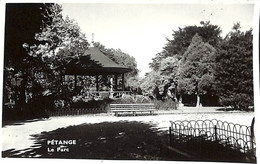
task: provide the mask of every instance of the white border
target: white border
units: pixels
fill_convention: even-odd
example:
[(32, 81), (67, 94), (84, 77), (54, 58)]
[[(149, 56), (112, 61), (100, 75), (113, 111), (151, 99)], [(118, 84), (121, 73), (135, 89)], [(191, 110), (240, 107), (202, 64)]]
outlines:
[[(254, 38), (253, 43), (254, 47), (253, 48), (253, 56), (254, 62), (253, 60), (254, 78), (254, 95), (255, 115), (259, 116), (260, 109), (259, 78), (259, 20), (260, 2), (256, 0), (192, 0), (194, 1), (186, 0), (83, 0), (44, 0), (40, 1), (30, 0), (0, 0), (0, 22), (1, 20), (0, 29), (0, 81), (1, 79), (0, 86), (0, 94), (1, 108), (2, 106), (2, 96), (3, 91), (2, 89), (3, 85), (2, 81), (3, 75), (3, 67), (4, 45), (5, 13), (5, 3), (39, 3), (43, 2), (48, 3), (56, 2), (54, 3), (115, 3), (138, 4), (172, 4), (177, 3), (181, 4), (192, 3), (199, 3), (210, 4), (223, 3), (232, 4), (234, 3), (255, 4), (253, 34)], [(113, 161), (107, 160), (89, 160), (83, 159), (85, 160), (75, 159), (43, 159), (39, 158), (39, 159), (14, 158), (10, 159), (6, 158), (1, 158), (0, 160), (2, 164), (3, 163), (37, 163), (41, 164), (42, 163), (46, 164), (47, 163), (69, 163), (73, 162), (80, 163), (112, 163), (122, 163), (120, 162), (129, 163), (134, 163), (138, 162), (145, 163), (157, 163), (158, 161), (127, 161), (117, 160)], [(259, 157), (259, 132), (256, 133), (257, 153), (257, 157)], [(184, 162), (174, 161), (169, 161), (171, 162), (163, 161), (159, 161), (161, 163), (192, 163), (194, 162), (182, 161)], [(255, 124), (257, 129), (260, 122), (257, 117)], [(195, 162), (197, 164), (204, 163), (206, 162)], [(1, 131), (0, 141), (2, 134), (2, 129)], [(2, 151), (2, 143), (0, 147)], [(1, 117), (2, 115), (2, 109), (1, 111)], [(2, 120), (0, 124), (2, 125)], [(215, 163), (214, 161), (210, 163)]]

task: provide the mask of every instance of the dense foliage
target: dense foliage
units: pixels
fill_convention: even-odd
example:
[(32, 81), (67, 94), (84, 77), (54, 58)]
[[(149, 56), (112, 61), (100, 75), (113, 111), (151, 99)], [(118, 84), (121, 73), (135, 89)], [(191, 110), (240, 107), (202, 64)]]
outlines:
[[(183, 95), (197, 95), (197, 104), (198, 106), (200, 97), (214, 96), (219, 98), (219, 103), (224, 106), (230, 106), (237, 109), (247, 110), (249, 106), (253, 106), (253, 73), (252, 30), (241, 32), (239, 23), (235, 24), (232, 30), (224, 39), (220, 37), (221, 30), (219, 26), (210, 24), (210, 22), (201, 22), (201, 26), (189, 26), (173, 31), (172, 39), (167, 38), (167, 42), (162, 51), (155, 56), (150, 64), (151, 70), (142, 80), (138, 76), (137, 64), (135, 58), (124, 52), (119, 49), (107, 48), (103, 45), (99, 43), (94, 43), (103, 53), (118, 64), (131, 68), (133, 70), (125, 75), (126, 85), (136, 88), (136, 93), (140, 94), (149, 95), (151, 99), (163, 100), (164, 102), (181, 101)], [(6, 18), (4, 70), (4, 103), (14, 100), (19, 111), (32, 114), (34, 118), (45, 109), (53, 109), (54, 103), (57, 106), (63, 106), (63, 100), (67, 98), (73, 99), (74, 93), (66, 86), (61, 82), (64, 74), (64, 68), (70, 63), (78, 60), (88, 48), (89, 44), (77, 23), (68, 18), (64, 18), (62, 14), (62, 6), (57, 4), (31, 4), (7, 4), (6, 9)], [(90, 83), (95, 83), (94, 78), (89, 78)], [(85, 77), (79, 77), (83, 82)]]
[(174, 39), (171, 39), (167, 38), (167, 42), (165, 46), (163, 47), (163, 51), (157, 54), (153, 60), (150, 64), (150, 66), (153, 70), (157, 70), (159, 67), (161, 60), (167, 57), (177, 56), (179, 60), (180, 58), (181, 60), (182, 56), (191, 42), (194, 35), (197, 34), (202, 37), (203, 42), (208, 43), (214, 47), (221, 41), (221, 37), (220, 36), (221, 30), (219, 26), (210, 24), (210, 22), (202, 22), (204, 21), (200, 22), (201, 26), (195, 26), (197, 25), (191, 26), (187, 26), (183, 28), (179, 28), (178, 30), (174, 31), (173, 30), (172, 38)]
[[(57, 4), (53, 4), (50, 8), (50, 12), (46, 12), (45, 17), (50, 17), (52, 21), (47, 22), (43, 22), (44, 28), (42, 28), (41, 32), (35, 34), (35, 39), (41, 41), (42, 44), (38, 44), (37, 46), (30, 46), (30, 50), (29, 53), (33, 54), (37, 59), (41, 59), (48, 67), (42, 71), (44, 81), (42, 85), (45, 90), (50, 90), (52, 94), (56, 97), (55, 100), (63, 99), (67, 97), (73, 95), (65, 95), (61, 93), (61, 89), (66, 93), (67, 88), (63, 87), (61, 82), (62, 80), (62, 75), (64, 75), (64, 67), (72, 61), (77, 61), (78, 58), (83, 55), (87, 48), (88, 44), (85, 35), (81, 31), (79, 26), (75, 22), (71, 20), (67, 17), (63, 19), (62, 12), (62, 6)], [(74, 93), (68, 92), (66, 94), (72, 94)]]
[(127, 86), (131, 86), (136, 88), (139, 86), (138, 81), (139, 81), (138, 74), (139, 71), (137, 67), (137, 63), (134, 57), (129, 55), (130, 54), (125, 53), (120, 49), (106, 48), (105, 46), (98, 42), (97, 42), (93, 44), (95, 45), (94, 46), (99, 48), (104, 54), (116, 63), (126, 67), (131, 68), (132, 72), (131, 70), (130, 72), (125, 74), (126, 84)]
[[(58, 107), (62, 107), (66, 101), (71, 102), (74, 96), (80, 92), (76, 89), (71, 90), (69, 83), (62, 83), (65, 74), (65, 67), (71, 63), (75, 63), (84, 53), (88, 49), (89, 43), (77, 23), (67, 17), (65, 19), (62, 14), (62, 6), (58, 4), (7, 4), (6, 15), (5, 51), (4, 86), (4, 103), (14, 101), (17, 110), (32, 116), (28, 117), (37, 117), (43, 114), (45, 110), (49, 110), (54, 109), (54, 106)], [(134, 82), (138, 72), (137, 65), (135, 59), (131, 56), (123, 52), (119, 49), (108, 49), (102, 48), (106, 55), (116, 62), (132, 69), (132, 72), (126, 75), (126, 79), (132, 79)], [(86, 77), (77, 77), (79, 81), (83, 82)], [(89, 80), (95, 83), (91, 77)], [(40, 102), (44, 102), (42, 106)]]
[(241, 33), (239, 24), (235, 24), (233, 29), (226, 38), (221, 44), (218, 52), (217, 59), (217, 77), (216, 75), (218, 89), (218, 93), (220, 97), (220, 102), (224, 105), (234, 107), (232, 108), (247, 110), (249, 106), (253, 106), (253, 46), (252, 42), (253, 38), (252, 34), (252, 30), (247, 31)]
[(206, 43), (203, 42), (201, 37), (197, 34), (195, 34), (189, 46), (183, 55), (182, 59), (181, 60), (178, 83), (178, 90), (180, 94), (195, 94), (198, 96), (197, 105), (197, 107), (200, 103), (199, 99), (199, 95), (208, 93), (209, 92), (213, 93), (214, 92), (215, 66), (215, 54), (216, 50), (210, 44)]
[[(35, 34), (41, 31), (44, 27), (42, 23), (43, 21), (46, 22), (52, 21), (52, 17), (45, 17), (46, 13), (50, 12), (50, 9), (53, 4), (29, 4), (31, 3), (21, 4), (10, 3), (6, 5), (6, 13), (5, 26), (6, 24), (5, 36), (4, 77), (4, 98), (3, 103), (9, 102), (11, 104), (13, 99), (19, 107), (18, 110), (23, 111), (23, 113), (29, 113), (29, 115), (37, 115), (38, 111), (43, 109), (44, 105), (40, 106), (39, 108), (35, 108), (35, 104), (40, 101), (44, 102), (45, 100), (39, 98), (43, 91), (42, 87), (37, 79), (37, 78), (42, 75), (38, 74), (39, 70), (45, 69), (47, 67), (41, 59), (35, 58), (35, 54), (30, 53), (29, 45), (31, 45), (33, 49), (38, 46), (35, 44), (41, 44), (40, 40), (35, 40)], [(21, 113), (16, 113), (17, 115), (21, 115)], [(51, 103), (46, 103), (46, 105), (51, 104)]]
[(175, 85), (178, 79), (179, 73), (178, 71), (179, 67), (180, 60), (174, 56), (172, 57), (167, 57), (161, 61), (160, 66), (159, 64), (158, 70), (154, 71), (152, 71), (146, 75), (146, 76), (141, 82), (141, 88), (149, 94), (153, 93), (155, 88), (159, 89), (157, 90), (155, 94), (155, 97), (162, 99), (162, 97), (165, 97), (167, 93), (166, 89), (170, 88), (175, 91)]
[(210, 22), (201, 22), (201, 26), (187, 26), (176, 31), (173, 31), (173, 40), (167, 39), (167, 42), (162, 52), (158, 53), (150, 64), (152, 71), (146, 74), (146, 76), (142, 81), (141, 87), (148, 92), (152, 93), (154, 97), (161, 99), (168, 96), (168, 91), (170, 90), (173, 97), (178, 98), (181, 103), (182, 99), (182, 95), (197, 95), (197, 105), (200, 104), (200, 97), (207, 98), (215, 97), (214, 101), (217, 96), (219, 102), (212, 102), (212, 104), (218, 103), (224, 106), (229, 106), (235, 109), (247, 110), (249, 106), (253, 106), (253, 82), (252, 37), (252, 30), (241, 32), (239, 23), (235, 24), (234, 25), (233, 29), (224, 39), (220, 37), (221, 30), (219, 26), (210, 24)]
[[(222, 39), (220, 36), (221, 30), (219, 26), (210, 24), (210, 22), (201, 22), (201, 26), (187, 26), (183, 28), (179, 28), (177, 31), (173, 31), (173, 39), (168, 39), (167, 37), (167, 42), (162, 52), (158, 53), (155, 57), (150, 64), (151, 72), (146, 74), (148, 75), (143, 79), (143, 84), (150, 84), (148, 85), (142, 85), (144, 89), (149, 88), (150, 90), (158, 88), (162, 98), (163, 97), (168, 96), (167, 92), (170, 90), (172, 96), (176, 98), (177, 96), (181, 98), (180, 94), (195, 94), (198, 86), (196, 85), (199, 81), (194, 79), (190, 79), (186, 73), (191, 74), (193, 72), (189, 72), (188, 68), (191, 68), (190, 64), (193, 63), (193, 59), (186, 61), (187, 55), (190, 56), (197, 57), (196, 53), (193, 53), (194, 50), (201, 54), (197, 56), (199, 57), (203, 56), (204, 51), (210, 50), (211, 53), (213, 53), (214, 46), (216, 46), (220, 43)], [(204, 94), (206, 89), (208, 91), (210, 90), (205, 88), (208, 87), (204, 82), (209, 80), (213, 81), (212, 76), (207, 76), (205, 75), (200, 83), (201, 89), (204, 88)], [(196, 36), (200, 36), (199, 43), (192, 43), (192, 39)], [(203, 61), (205, 66), (208, 61), (206, 59), (208, 55), (205, 55)], [(193, 80), (193, 86), (187, 85), (185, 84), (192, 83)], [(201, 65), (199, 59), (196, 65)], [(157, 83), (150, 83), (151, 80)], [(200, 48), (204, 48), (206, 50), (200, 50)], [(201, 45), (197, 48), (196, 44)], [(197, 69), (197, 66), (194, 66), (194, 69)], [(202, 70), (200, 70), (194, 70), (198, 72)], [(198, 76), (197, 74), (192, 77)], [(200, 75), (199, 78), (203, 78)], [(188, 78), (183, 78), (186, 76)], [(179, 91), (178, 93), (177, 88)]]

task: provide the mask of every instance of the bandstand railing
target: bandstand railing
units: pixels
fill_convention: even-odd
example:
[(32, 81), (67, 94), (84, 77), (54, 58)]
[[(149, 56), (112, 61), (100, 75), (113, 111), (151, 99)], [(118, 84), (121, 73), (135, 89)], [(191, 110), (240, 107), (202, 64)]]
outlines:
[(132, 93), (129, 91), (90, 91), (89, 94), (96, 99), (111, 98), (121, 98), (123, 94), (124, 95), (129, 95)]

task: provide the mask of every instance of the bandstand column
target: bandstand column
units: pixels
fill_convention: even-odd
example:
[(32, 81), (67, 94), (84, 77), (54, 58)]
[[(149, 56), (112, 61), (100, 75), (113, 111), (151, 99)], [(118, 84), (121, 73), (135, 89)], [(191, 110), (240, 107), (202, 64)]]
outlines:
[(99, 75), (96, 75), (96, 90), (99, 91), (99, 86), (98, 79)]
[(60, 74), (61, 78), (60, 76), (61, 80), (61, 85), (63, 88), (64, 76), (62, 72)]
[(117, 90), (118, 84), (118, 75), (117, 74), (113, 75), (115, 76), (115, 90)]
[(76, 89), (77, 83), (77, 75), (74, 75), (74, 91)]
[[(60, 93), (64, 92), (63, 91), (63, 87), (64, 83), (63, 85), (64, 81), (64, 80), (62, 72), (60, 74), (60, 78), (61, 86), (59, 90)], [(47, 84), (45, 82), (45, 88)]]
[(126, 90), (125, 89), (125, 83), (124, 85), (125, 81), (125, 78), (123, 73), (122, 76), (122, 91)]

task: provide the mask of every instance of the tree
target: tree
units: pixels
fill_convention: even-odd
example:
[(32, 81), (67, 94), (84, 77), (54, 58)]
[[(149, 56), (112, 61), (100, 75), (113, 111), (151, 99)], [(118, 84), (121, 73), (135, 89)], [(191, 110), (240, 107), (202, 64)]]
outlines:
[(140, 86), (143, 91), (145, 91), (146, 94), (152, 94), (152, 93), (156, 86), (158, 87), (161, 86), (162, 80), (162, 76), (161, 78), (160, 72), (156, 71), (152, 71), (148, 73), (147, 73), (145, 77), (141, 80), (141, 84)]
[(64, 68), (68, 63), (72, 61), (76, 61), (81, 55), (83, 55), (87, 48), (88, 44), (85, 35), (81, 32), (80, 28), (77, 23), (67, 17), (64, 19), (62, 15), (62, 6), (58, 4), (53, 4), (50, 8), (51, 12), (47, 12), (45, 16), (50, 17), (52, 21), (43, 22), (44, 27), (43, 27), (41, 32), (35, 34), (35, 38), (42, 43), (34, 47), (30, 46), (30, 53), (36, 57), (41, 59), (48, 67), (56, 78), (53, 78), (59, 80), (59, 82), (55, 84), (59, 86), (61, 79), (59, 78), (64, 72)]
[(137, 63), (134, 57), (129, 55), (129, 54), (123, 52), (119, 49), (110, 49), (110, 51), (111, 51), (113, 55), (112, 60), (113, 60), (117, 63), (124, 66), (132, 69), (132, 71), (126, 74), (126, 77), (133, 77), (138, 75), (139, 70), (137, 68)]
[[(27, 96), (28, 105), (30, 105), (26, 108), (32, 112), (37, 109), (43, 110), (39, 105), (43, 95), (47, 93), (48, 89), (55, 96), (59, 96), (51, 99), (53, 101), (59, 99), (61, 90), (61, 79), (65, 65), (74, 60), (78, 59), (85, 51), (87, 49), (88, 43), (84, 35), (77, 24), (72, 20), (67, 17), (64, 19), (62, 15), (62, 6), (57, 4), (52, 4), (30, 5), (23, 4), (12, 10), (12, 5), (8, 11), (8, 12), (13, 11), (16, 13), (22, 11), (20, 14), (26, 18), (28, 17), (30, 21), (35, 20), (33, 25), (26, 21), (27, 24), (21, 23), (22, 18), (18, 16), (21, 20), (16, 20), (17, 17), (8, 17), (8, 28), (12, 22), (13, 18), (19, 26), (17, 27), (24, 26), (30, 29), (30, 25), (34, 27), (32, 31), (29, 31), (29, 39), (23, 39), (22, 36), (27, 35), (27, 31), (20, 31), (24, 34), (19, 36), (19, 44), (15, 44), (15, 48), (22, 52), (22, 55), (18, 57), (18, 63), (15, 58), (7, 52), (7, 57), (6, 59), (7, 63), (14, 63), (14, 70), (19, 73), (19, 75), (23, 80), (22, 86), (20, 90), (24, 93), (31, 96)], [(11, 38), (7, 39), (7, 43), (15, 37), (11, 35)], [(19, 34), (19, 29), (15, 29), (14, 32)], [(40, 107), (38, 108), (32, 107), (36, 105)], [(10, 47), (6, 47), (9, 51)], [(17, 26), (14, 23), (13, 26)], [(17, 50), (17, 55), (19, 54)], [(5, 64), (5, 66), (9, 64)]]
[(152, 71), (146, 75), (146, 76), (142, 81), (142, 83), (141, 88), (146, 91), (150, 91), (155, 89), (159, 91), (157, 92), (156, 90), (155, 97), (158, 99), (164, 99), (167, 95), (168, 88), (171, 87), (171, 90), (176, 97), (176, 86), (178, 77), (179, 61), (176, 57), (168, 57), (164, 59), (163, 58), (159, 66), (157, 71)]
[(174, 31), (173, 32), (172, 37), (173, 39), (166, 38), (167, 42), (165, 46), (163, 47), (163, 51), (155, 55), (157, 56), (151, 60), (154, 60), (149, 64), (150, 66), (153, 70), (157, 70), (159, 65), (160, 65), (161, 60), (167, 57), (170, 57), (175, 56), (179, 59), (181, 59), (183, 54), (187, 49), (191, 42), (193, 37), (196, 33), (200, 36), (201, 36), (203, 42), (208, 43), (214, 47), (216, 47), (220, 42), (222, 40), (220, 36), (221, 30), (219, 26), (210, 24), (210, 22), (209, 21), (205, 22), (201, 21), (203, 22), (200, 22), (201, 26), (195, 26), (197, 25), (191, 26), (187, 26), (183, 28), (179, 28), (178, 30)]
[(24, 60), (28, 56), (26, 50), (21, 46), (25, 43), (32, 44), (40, 43), (35, 39), (35, 33), (40, 32), (42, 25), (42, 21), (50, 21), (50, 18), (42, 15), (48, 8), (51, 4), (36, 3), (32, 4), (28, 3), (7, 3), (6, 6), (5, 32), (4, 63), (5, 66), (11, 66), (16, 73), (26, 68)]
[(66, 64), (72, 59), (77, 58), (82, 55), (83, 55), (88, 45), (85, 35), (81, 32), (80, 28), (77, 23), (67, 17), (64, 19), (62, 15), (62, 6), (58, 4), (55, 4), (50, 7), (51, 12), (47, 12), (46, 17), (51, 17), (52, 22), (43, 22), (44, 26), (41, 32), (35, 34), (35, 39), (39, 41), (44, 44), (39, 44), (31, 53), (37, 55), (47, 62), (48, 62), (48, 58), (52, 60), (48, 63), (50, 67), (55, 67), (53, 62), (57, 61), (61, 64)]
[[(28, 81), (32, 81), (32, 77), (30, 73), (31, 68), (36, 68), (42, 65), (42, 62), (39, 62), (39, 60), (34, 60), (33, 57), (28, 54), (28, 50), (24, 48), (29, 44), (31, 45), (40, 43), (34, 37), (35, 33), (40, 32), (42, 25), (42, 21), (48, 21), (51, 19), (48, 17), (44, 17), (43, 13), (44, 14), (52, 4), (34, 3), (35, 4), (25, 3), (16, 4), (14, 3), (6, 4), (5, 34), (4, 69), (4, 93), (5, 97), (4, 102), (14, 99), (16, 100), (16, 108), (21, 110), (25, 110), (24, 106), (26, 99), (26, 93), (30, 90), (32, 91), (31, 85), (33, 84)], [(17, 85), (14, 85), (12, 81), (16, 81)], [(11, 94), (15, 97), (5, 96)], [(36, 67), (34, 67), (34, 63), (37, 63)], [(20, 83), (16, 80), (20, 78)], [(28, 44), (23, 45), (27, 42)]]
[(125, 77), (127, 86), (136, 86), (136, 84), (135, 84), (138, 80), (138, 75), (139, 69), (138, 71), (136, 59), (132, 56), (128, 54), (123, 52), (123, 51), (119, 49), (107, 48), (103, 45), (100, 43), (96, 42), (95, 44), (94, 42), (94, 46), (99, 48), (104, 54), (116, 63), (123, 66), (130, 68), (131, 68), (132, 71), (128, 73), (125, 74), (126, 78)]
[(252, 30), (244, 32), (240, 32), (240, 24), (236, 22), (232, 30), (221, 44), (218, 50), (217, 57), (216, 56), (217, 66), (216, 77), (218, 92), (220, 99), (220, 103), (225, 106), (230, 106), (236, 109), (248, 110), (248, 106), (253, 105), (253, 47), (252, 39), (253, 41)]
[(181, 94), (196, 94), (197, 96), (197, 106), (199, 106), (200, 102), (200, 96), (201, 94), (212, 93), (214, 90), (214, 86), (213, 88), (215, 75), (215, 55), (216, 51), (214, 47), (207, 43), (204, 43), (201, 37), (197, 34), (195, 34), (195, 35), (192, 39), (192, 41), (188, 48), (185, 52), (181, 60), (180, 69), (180, 73), (179, 71), (180, 76), (178, 80), (178, 89)]

